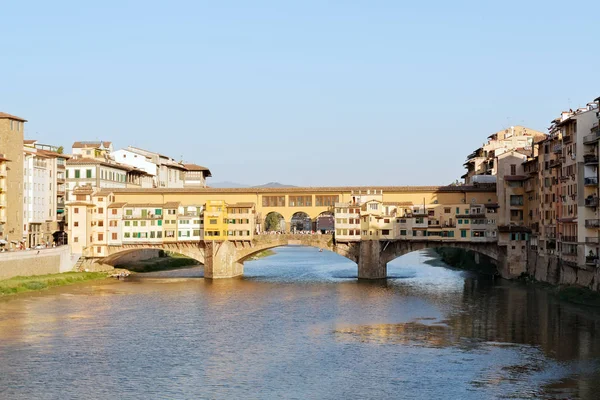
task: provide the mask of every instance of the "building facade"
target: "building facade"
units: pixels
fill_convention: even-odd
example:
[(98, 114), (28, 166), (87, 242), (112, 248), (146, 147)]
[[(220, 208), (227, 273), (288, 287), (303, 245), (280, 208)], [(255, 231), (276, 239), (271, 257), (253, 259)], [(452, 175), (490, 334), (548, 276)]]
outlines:
[(4, 215), (3, 234), (3, 239), (8, 243), (4, 246), (13, 247), (17, 246), (23, 237), (23, 147), (25, 119), (12, 115), (6, 113), (0, 112), (0, 151), (3, 155), (5, 176), (0, 179), (3, 188), (0, 197), (0, 215)]

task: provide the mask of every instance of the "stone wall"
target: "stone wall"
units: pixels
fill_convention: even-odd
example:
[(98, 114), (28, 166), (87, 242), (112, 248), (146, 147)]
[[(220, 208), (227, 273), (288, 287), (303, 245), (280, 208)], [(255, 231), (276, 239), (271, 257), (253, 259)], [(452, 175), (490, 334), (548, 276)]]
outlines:
[(67, 246), (60, 246), (62, 247), (40, 250), (35, 250), (0, 253), (0, 279), (7, 279), (16, 276), (29, 276), (59, 273), (71, 271), (77, 261), (76, 257), (72, 257)]
[(527, 274), (539, 281), (557, 285), (574, 285), (590, 289), (596, 291), (600, 291), (600, 269), (593, 266), (584, 266), (574, 267), (569, 265), (565, 265), (557, 256), (551, 255), (539, 255), (533, 250), (528, 250)]

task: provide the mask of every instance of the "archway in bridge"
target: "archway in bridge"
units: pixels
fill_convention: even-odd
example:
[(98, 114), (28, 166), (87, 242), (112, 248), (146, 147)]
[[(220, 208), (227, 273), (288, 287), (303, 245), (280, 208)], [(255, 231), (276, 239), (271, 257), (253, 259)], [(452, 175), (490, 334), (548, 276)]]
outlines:
[(271, 211), (266, 215), (264, 223), (264, 227), (265, 231), (270, 232), (286, 232), (286, 222), (283, 216), (279, 213), (275, 211)]
[(323, 211), (315, 220), (315, 231), (323, 233), (328, 233), (334, 231), (334, 214), (329, 211)]
[(450, 247), (441, 245), (418, 249), (414, 249), (407, 252), (402, 252), (387, 258), (388, 270), (400, 267), (406, 263), (411, 266), (422, 264), (438, 267), (450, 267), (450, 269), (454, 269), (477, 272), (489, 275), (499, 275), (498, 261), (484, 251), (480, 251), (458, 247)]
[(291, 219), (290, 224), (290, 231), (293, 233), (304, 232), (308, 232), (312, 231), (312, 220), (308, 214), (304, 212), (301, 211), (294, 213)]
[(172, 251), (167, 249), (157, 248), (142, 248), (124, 249), (98, 260), (98, 262), (116, 267), (126, 268), (138, 272), (150, 272), (154, 271), (199, 265), (204, 265), (204, 259), (202, 255), (193, 251)]

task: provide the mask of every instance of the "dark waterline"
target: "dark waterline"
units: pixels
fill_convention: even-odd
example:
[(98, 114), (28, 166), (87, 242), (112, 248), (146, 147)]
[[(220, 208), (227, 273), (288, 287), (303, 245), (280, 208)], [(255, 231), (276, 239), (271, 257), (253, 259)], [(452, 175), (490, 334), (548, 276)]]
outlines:
[(42, 294), (18, 296), (0, 302), (0, 399), (88, 398), (92, 399), (277, 398), (304, 399), (405, 398), (409, 399), (566, 398), (597, 399), (600, 392), (600, 342), (597, 336), (600, 320), (597, 312), (556, 301), (547, 291), (448, 268), (426, 251), (410, 254), (390, 264), (388, 281), (357, 282), (356, 265), (334, 254), (301, 247), (278, 248), (276, 256), (245, 263), (245, 278), (216, 281), (203, 280), (202, 267), (146, 274), (134, 280), (97, 282), (51, 290)]

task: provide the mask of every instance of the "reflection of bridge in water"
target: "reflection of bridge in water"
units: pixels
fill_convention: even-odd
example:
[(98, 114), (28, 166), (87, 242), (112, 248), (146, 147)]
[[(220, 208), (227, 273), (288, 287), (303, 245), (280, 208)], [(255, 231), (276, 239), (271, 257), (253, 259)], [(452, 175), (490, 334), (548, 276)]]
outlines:
[(332, 251), (349, 259), (358, 264), (358, 277), (364, 279), (381, 279), (387, 277), (387, 263), (410, 252), (431, 248), (457, 248), (485, 255), (496, 261), (501, 275), (507, 269), (504, 253), (495, 241), (456, 241), (424, 239), (404, 240), (366, 240), (346, 242), (335, 241), (333, 235), (317, 234), (265, 234), (256, 236), (250, 241), (201, 241), (162, 243), (139, 243), (108, 246), (109, 255), (100, 261), (110, 265), (117, 265), (120, 258), (129, 253), (145, 249), (159, 249), (179, 253), (192, 258), (205, 265), (205, 278), (229, 278), (243, 275), (243, 262), (263, 250), (292, 245), (309, 246)]

